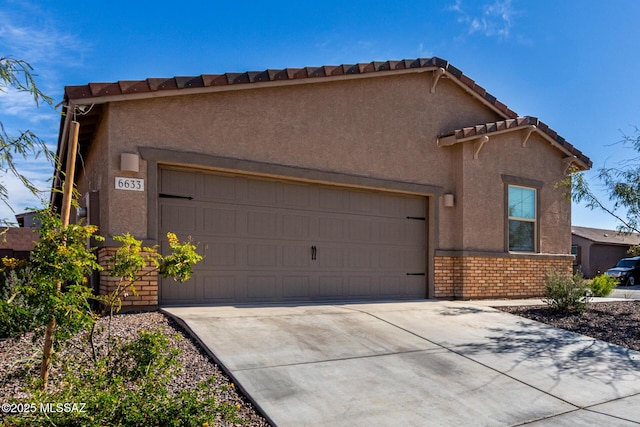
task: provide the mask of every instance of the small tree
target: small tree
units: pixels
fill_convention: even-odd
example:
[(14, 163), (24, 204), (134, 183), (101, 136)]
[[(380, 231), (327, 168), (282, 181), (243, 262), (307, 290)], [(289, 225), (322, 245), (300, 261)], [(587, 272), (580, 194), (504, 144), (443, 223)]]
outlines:
[[(10, 173), (19, 179), (34, 195), (39, 191), (30, 180), (18, 170), (15, 160), (15, 156), (26, 159), (31, 156), (36, 157), (43, 153), (49, 160), (53, 159), (53, 155), (47, 147), (44, 141), (29, 130), (22, 131), (16, 136), (9, 135), (0, 120), (0, 169), (5, 173)], [(43, 103), (52, 106), (52, 99), (43, 93), (36, 85), (32, 68), (26, 61), (10, 57), (0, 56), (0, 92), (7, 92), (11, 90), (29, 93), (33, 98), (34, 104), (38, 106)], [(7, 188), (0, 182), (0, 202), (4, 203), (11, 208), (9, 204)], [(1, 221), (6, 223), (6, 218)]]
[[(165, 256), (159, 254), (156, 247), (141, 247), (141, 242), (128, 235), (113, 237), (122, 244), (111, 259), (109, 265), (111, 276), (121, 277), (120, 283), (114, 292), (105, 296), (95, 296), (91, 288), (86, 286), (88, 275), (94, 270), (103, 270), (96, 260), (94, 248), (88, 248), (86, 242), (92, 237), (99, 241), (104, 239), (96, 234), (96, 226), (72, 224), (63, 227), (59, 215), (50, 210), (44, 210), (39, 216), (41, 224), (40, 237), (31, 255), (26, 280), (15, 285), (7, 299), (0, 300), (0, 322), (6, 325), (16, 325), (17, 331), (9, 331), (9, 335), (17, 335), (24, 332), (25, 326), (35, 326), (36, 336), (52, 336), (50, 343), (44, 342), (41, 372), (42, 386), (46, 390), (52, 354), (55, 348), (81, 329), (93, 329), (96, 319), (105, 312), (93, 312), (91, 301), (96, 300), (102, 302), (110, 315), (120, 310), (122, 294), (126, 288), (136, 295), (135, 282), (142, 277), (141, 272), (147, 263), (152, 263), (161, 275), (183, 282), (191, 277), (193, 265), (203, 258), (196, 253), (196, 246), (190, 241), (180, 242), (174, 234), (168, 233), (171, 253)], [(22, 319), (28, 319), (30, 325), (25, 325)], [(63, 282), (61, 288), (56, 285)]]
[[(638, 155), (620, 163), (618, 167), (603, 167), (599, 169), (598, 178), (608, 195), (610, 206), (594, 194), (585, 178), (583, 173), (574, 173), (572, 177), (572, 197), (575, 202), (584, 203), (588, 208), (601, 210), (612, 216), (622, 225), (618, 228), (622, 231), (640, 233), (640, 129), (636, 127), (633, 135), (623, 135), (622, 145), (635, 151)], [(620, 214), (621, 209), (627, 213)]]

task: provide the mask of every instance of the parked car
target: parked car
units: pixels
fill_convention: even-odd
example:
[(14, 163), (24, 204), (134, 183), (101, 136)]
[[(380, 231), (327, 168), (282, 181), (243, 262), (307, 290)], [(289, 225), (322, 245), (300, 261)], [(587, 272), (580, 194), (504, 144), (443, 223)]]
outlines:
[(625, 285), (632, 286), (638, 283), (640, 284), (640, 256), (635, 257), (621, 259), (614, 267), (607, 270), (605, 274), (611, 277), (618, 279), (621, 285)]

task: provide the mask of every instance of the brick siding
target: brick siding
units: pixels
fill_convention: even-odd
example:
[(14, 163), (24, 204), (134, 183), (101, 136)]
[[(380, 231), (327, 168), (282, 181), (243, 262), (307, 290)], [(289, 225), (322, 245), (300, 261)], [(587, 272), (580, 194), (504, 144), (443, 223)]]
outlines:
[[(133, 295), (130, 290), (124, 291), (129, 295), (121, 297), (123, 309), (128, 309), (148, 307), (154, 307), (158, 305), (158, 273), (154, 271), (155, 267), (149, 262), (143, 269), (142, 274), (142, 279), (135, 282), (135, 288), (137, 292), (137, 296)], [(104, 295), (115, 290), (119, 281), (118, 277), (110, 277), (107, 268), (107, 261), (115, 254), (116, 248), (110, 247), (102, 247), (98, 249), (98, 263), (106, 268), (100, 274), (99, 294)]]
[(544, 275), (552, 270), (565, 271), (570, 274), (572, 270), (572, 256), (552, 255), (513, 256), (508, 253), (503, 256), (473, 255), (446, 256), (436, 255), (434, 263), (435, 298), (473, 299), (504, 298), (526, 298), (544, 296)]

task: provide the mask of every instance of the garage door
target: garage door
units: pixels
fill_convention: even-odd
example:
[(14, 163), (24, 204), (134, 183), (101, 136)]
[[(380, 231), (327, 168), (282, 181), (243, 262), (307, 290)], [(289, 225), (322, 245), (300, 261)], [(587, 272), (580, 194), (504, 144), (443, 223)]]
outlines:
[(181, 238), (192, 236), (205, 258), (196, 268), (194, 278), (189, 282), (180, 285), (170, 280), (161, 280), (159, 302), (165, 305), (186, 304), (309, 301), (340, 299), (393, 299), (426, 297), (426, 198), (389, 193), (236, 175), (174, 169), (161, 169), (159, 173), (158, 220), (161, 236), (172, 230)]

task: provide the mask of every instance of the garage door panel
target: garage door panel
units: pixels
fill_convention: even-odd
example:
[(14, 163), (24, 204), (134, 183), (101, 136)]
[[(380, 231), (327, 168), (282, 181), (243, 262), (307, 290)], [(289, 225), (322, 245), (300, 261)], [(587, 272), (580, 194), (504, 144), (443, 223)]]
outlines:
[(277, 197), (278, 183), (273, 181), (266, 181), (251, 179), (247, 180), (247, 201), (251, 204), (274, 206), (278, 201)]
[(403, 224), (403, 241), (412, 245), (419, 246), (424, 246), (426, 242), (425, 225), (426, 227), (425, 221), (421, 220), (414, 220), (408, 219)]
[(406, 210), (404, 200), (399, 201), (397, 196), (393, 195), (381, 195), (379, 199), (378, 210), (380, 216), (398, 218), (403, 218)]
[(403, 201), (404, 206), (404, 210), (407, 216), (424, 217), (426, 212), (426, 202), (425, 198), (405, 198)]
[(282, 217), (282, 236), (289, 239), (310, 239), (310, 219), (309, 215), (296, 214), (284, 214)]
[(161, 228), (166, 231), (177, 232), (184, 232), (193, 233), (196, 231), (197, 223), (196, 219), (197, 215), (196, 207), (187, 206), (176, 204), (165, 204), (160, 207), (161, 223)]
[(200, 246), (204, 248), (198, 252), (203, 253), (204, 258), (201, 264), (204, 267), (237, 267), (237, 259), (236, 254), (238, 245), (235, 243), (212, 242)]
[[(162, 234), (174, 230), (182, 240), (191, 235), (205, 259), (195, 267), (196, 282), (177, 286), (169, 281), (161, 280), (160, 304), (223, 303), (342, 299), (424, 297), (426, 293), (426, 221), (407, 217), (425, 218), (426, 212), (426, 198), (378, 192), (199, 171), (174, 173), (160, 169), (160, 193), (168, 191), (193, 191), (193, 200), (159, 197), (158, 222)], [(406, 273), (423, 275), (408, 277)]]
[(348, 222), (348, 231), (347, 233), (349, 240), (353, 241), (362, 242), (369, 242), (374, 240), (372, 230), (373, 232), (373, 224), (365, 219), (350, 219)]
[(237, 189), (238, 181), (235, 177), (207, 174), (203, 174), (202, 200), (209, 200), (231, 202), (237, 201), (238, 190)]
[(426, 298), (425, 280), (425, 276), (406, 276), (406, 284), (403, 296), (417, 298)]
[(347, 297), (359, 297), (363, 298), (368, 297), (375, 295), (373, 292), (372, 285), (373, 278), (369, 276), (350, 276), (348, 280)]
[(203, 284), (203, 296), (205, 300), (224, 301), (222, 300), (232, 301), (236, 299), (236, 292), (237, 286), (236, 279), (236, 275), (232, 274), (226, 275), (215, 275), (211, 274), (205, 275), (201, 275)]
[(263, 299), (272, 300), (275, 295), (282, 294), (277, 291), (277, 285), (278, 281), (276, 275), (249, 275), (247, 278), (247, 297), (253, 299)]
[(282, 248), (282, 263), (284, 267), (292, 268), (299, 267), (303, 267), (305, 268), (309, 266), (311, 261), (311, 249), (309, 246), (295, 245), (284, 245)]
[(163, 279), (162, 283), (163, 283), (159, 297), (163, 300), (193, 302), (191, 301), (196, 301), (202, 296), (197, 293), (198, 286), (197, 285), (199, 278), (195, 277), (186, 282), (178, 283), (171, 279)]
[(373, 195), (369, 192), (347, 192), (349, 201), (349, 208), (350, 212), (361, 213), (373, 213)]
[(275, 212), (261, 211), (249, 211), (247, 214), (247, 234), (251, 236), (269, 237), (276, 238), (279, 236), (277, 224), (278, 217)]
[(203, 211), (203, 232), (207, 235), (234, 235), (237, 233), (236, 218), (237, 214), (236, 211), (228, 209), (204, 208)]
[(319, 240), (340, 240), (344, 239), (345, 220), (340, 218), (328, 217), (320, 217), (319, 220), (319, 232), (318, 236)]
[(372, 249), (368, 247), (364, 246), (360, 246), (356, 247), (352, 247), (348, 248), (347, 253), (347, 263), (346, 267), (349, 269), (371, 269), (372, 265)]
[(416, 251), (406, 250), (397, 250), (402, 253), (402, 257), (405, 270), (408, 272), (425, 272), (425, 253), (416, 253)]
[(379, 255), (377, 259), (377, 265), (378, 269), (387, 270), (403, 270), (405, 269), (404, 265), (403, 252), (398, 250), (395, 248), (384, 248), (379, 251)]
[(283, 288), (283, 297), (287, 299), (307, 299), (311, 296), (310, 287), (310, 280), (308, 276), (304, 275), (286, 275), (282, 278)]
[(382, 221), (377, 224), (378, 228), (378, 239), (380, 243), (401, 244), (406, 242), (406, 237), (405, 233), (406, 227), (406, 219), (401, 222), (397, 221), (393, 222), (382, 222)]
[(282, 201), (284, 206), (294, 208), (309, 209), (311, 205), (310, 194), (310, 189), (309, 185), (282, 183)]
[(334, 275), (332, 276), (320, 276), (318, 280), (318, 296), (326, 298), (335, 298), (340, 295), (345, 295), (344, 289), (344, 280), (343, 276)]
[(274, 244), (247, 244), (247, 267), (275, 267), (278, 265), (277, 260), (278, 246)]
[(195, 196), (196, 192), (196, 179), (198, 179), (198, 175), (190, 171), (178, 170), (163, 170), (160, 179), (160, 183), (161, 193), (182, 196)]
[(402, 296), (403, 292), (402, 286), (402, 282), (404, 278), (396, 275), (397, 276), (381, 276), (379, 279), (379, 294), (381, 297), (385, 297)]
[(341, 247), (330, 246), (322, 246), (316, 250), (316, 260), (315, 260), (320, 267), (326, 269), (340, 269), (344, 267), (345, 255), (345, 250)]
[(348, 202), (344, 191), (340, 189), (330, 188), (325, 188), (323, 187), (318, 189), (318, 209), (330, 212), (341, 212), (346, 210)]

